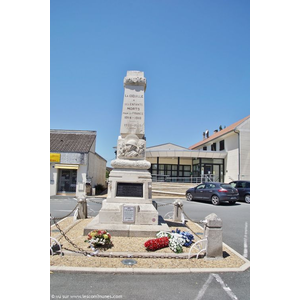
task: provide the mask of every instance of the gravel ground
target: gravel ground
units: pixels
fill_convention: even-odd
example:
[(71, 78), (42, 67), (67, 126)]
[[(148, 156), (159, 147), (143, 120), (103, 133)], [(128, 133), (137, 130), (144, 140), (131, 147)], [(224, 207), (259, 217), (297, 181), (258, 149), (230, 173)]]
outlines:
[[(159, 258), (153, 257), (157, 254), (174, 255), (174, 252), (168, 247), (150, 252), (144, 247), (144, 243), (151, 238), (145, 237), (116, 237), (112, 236), (112, 240), (113, 246), (108, 249), (102, 249), (103, 253), (107, 252), (116, 255), (120, 252), (122, 257), (88, 257), (82, 254), (73, 254), (63, 250), (65, 256), (55, 255), (50, 257), (50, 266), (57, 266), (90, 267), (115, 268), (132, 268), (132, 266), (124, 265), (121, 261), (133, 255), (137, 263), (134, 268), (153, 268), (157, 269), (172, 268), (238, 268), (244, 264), (243, 260), (224, 245), (223, 246), (223, 259), (209, 260), (201, 258), (197, 259), (192, 257), (191, 259), (170, 257), (168, 258)], [(90, 252), (89, 244), (84, 242), (88, 237), (83, 235), (83, 229), (92, 219), (78, 220), (74, 222), (73, 217), (69, 217), (58, 223), (60, 228), (65, 232), (67, 237), (76, 245), (85, 251)], [(195, 237), (194, 241), (198, 241), (201, 238), (202, 230), (198, 225), (190, 221), (186, 222), (186, 227), (180, 223), (171, 222), (166, 221), (171, 229), (179, 228), (182, 231), (190, 231)], [(71, 245), (60, 233), (54, 224), (51, 228), (51, 236), (59, 240), (63, 247), (72, 250), (78, 250)], [(148, 256), (154, 256), (150, 258), (136, 258), (140, 254)], [(183, 253), (187, 254), (191, 248), (183, 247)]]

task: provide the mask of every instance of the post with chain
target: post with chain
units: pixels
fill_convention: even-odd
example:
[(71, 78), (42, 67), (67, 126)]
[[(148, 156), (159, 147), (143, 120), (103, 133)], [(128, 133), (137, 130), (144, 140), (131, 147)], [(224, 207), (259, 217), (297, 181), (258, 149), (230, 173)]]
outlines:
[(176, 222), (180, 222), (182, 219), (182, 209), (183, 205), (178, 199), (173, 202), (174, 207), (173, 210), (173, 221)]
[(200, 222), (205, 225), (204, 228), (204, 237), (207, 238), (207, 241), (206, 258), (211, 258), (222, 259), (223, 257), (223, 250), (222, 229), (222, 220), (214, 213), (212, 213), (204, 218), (206, 219)]
[(86, 198), (78, 198), (78, 210), (77, 219), (86, 219), (87, 217), (87, 203)]

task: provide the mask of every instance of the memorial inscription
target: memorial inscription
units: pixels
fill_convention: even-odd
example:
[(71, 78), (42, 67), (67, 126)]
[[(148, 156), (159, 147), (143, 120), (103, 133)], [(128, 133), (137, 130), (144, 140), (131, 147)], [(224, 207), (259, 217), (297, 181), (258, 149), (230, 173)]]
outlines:
[(140, 139), (144, 136), (144, 86), (125, 86), (124, 97), (121, 125), (121, 129), (120, 131), (123, 138), (128, 134), (137, 134)]
[(119, 182), (117, 183), (117, 187), (116, 196), (119, 197), (143, 197), (143, 183), (129, 183)]
[(134, 223), (135, 221), (135, 213), (136, 207), (132, 206), (123, 206), (123, 223)]

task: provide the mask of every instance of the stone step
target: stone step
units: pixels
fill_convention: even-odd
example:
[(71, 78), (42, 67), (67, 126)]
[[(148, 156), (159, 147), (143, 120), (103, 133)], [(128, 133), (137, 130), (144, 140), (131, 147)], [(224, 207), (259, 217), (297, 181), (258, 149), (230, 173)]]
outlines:
[(197, 185), (194, 183), (181, 183), (163, 182), (152, 182), (152, 194), (155, 196), (161, 195), (159, 196), (165, 195), (184, 196), (187, 189), (188, 189)]

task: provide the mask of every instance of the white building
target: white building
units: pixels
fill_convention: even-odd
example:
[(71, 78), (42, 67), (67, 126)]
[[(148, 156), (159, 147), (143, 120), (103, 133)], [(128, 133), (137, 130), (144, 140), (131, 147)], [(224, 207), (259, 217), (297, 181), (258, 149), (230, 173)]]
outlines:
[(96, 131), (57, 130), (50, 130), (50, 195), (70, 195), (80, 197), (85, 196), (91, 188), (98, 184), (105, 186), (106, 176), (106, 163), (107, 161), (95, 152), (96, 136)]
[(169, 143), (147, 148), (146, 153), (147, 160), (151, 163), (150, 171), (154, 180), (163, 181), (168, 181), (197, 182), (209, 180), (224, 182), (229, 182), (233, 180), (250, 180), (250, 116), (248, 116), (222, 130), (217, 130), (210, 136), (207, 130), (203, 135), (203, 140), (187, 148)]

